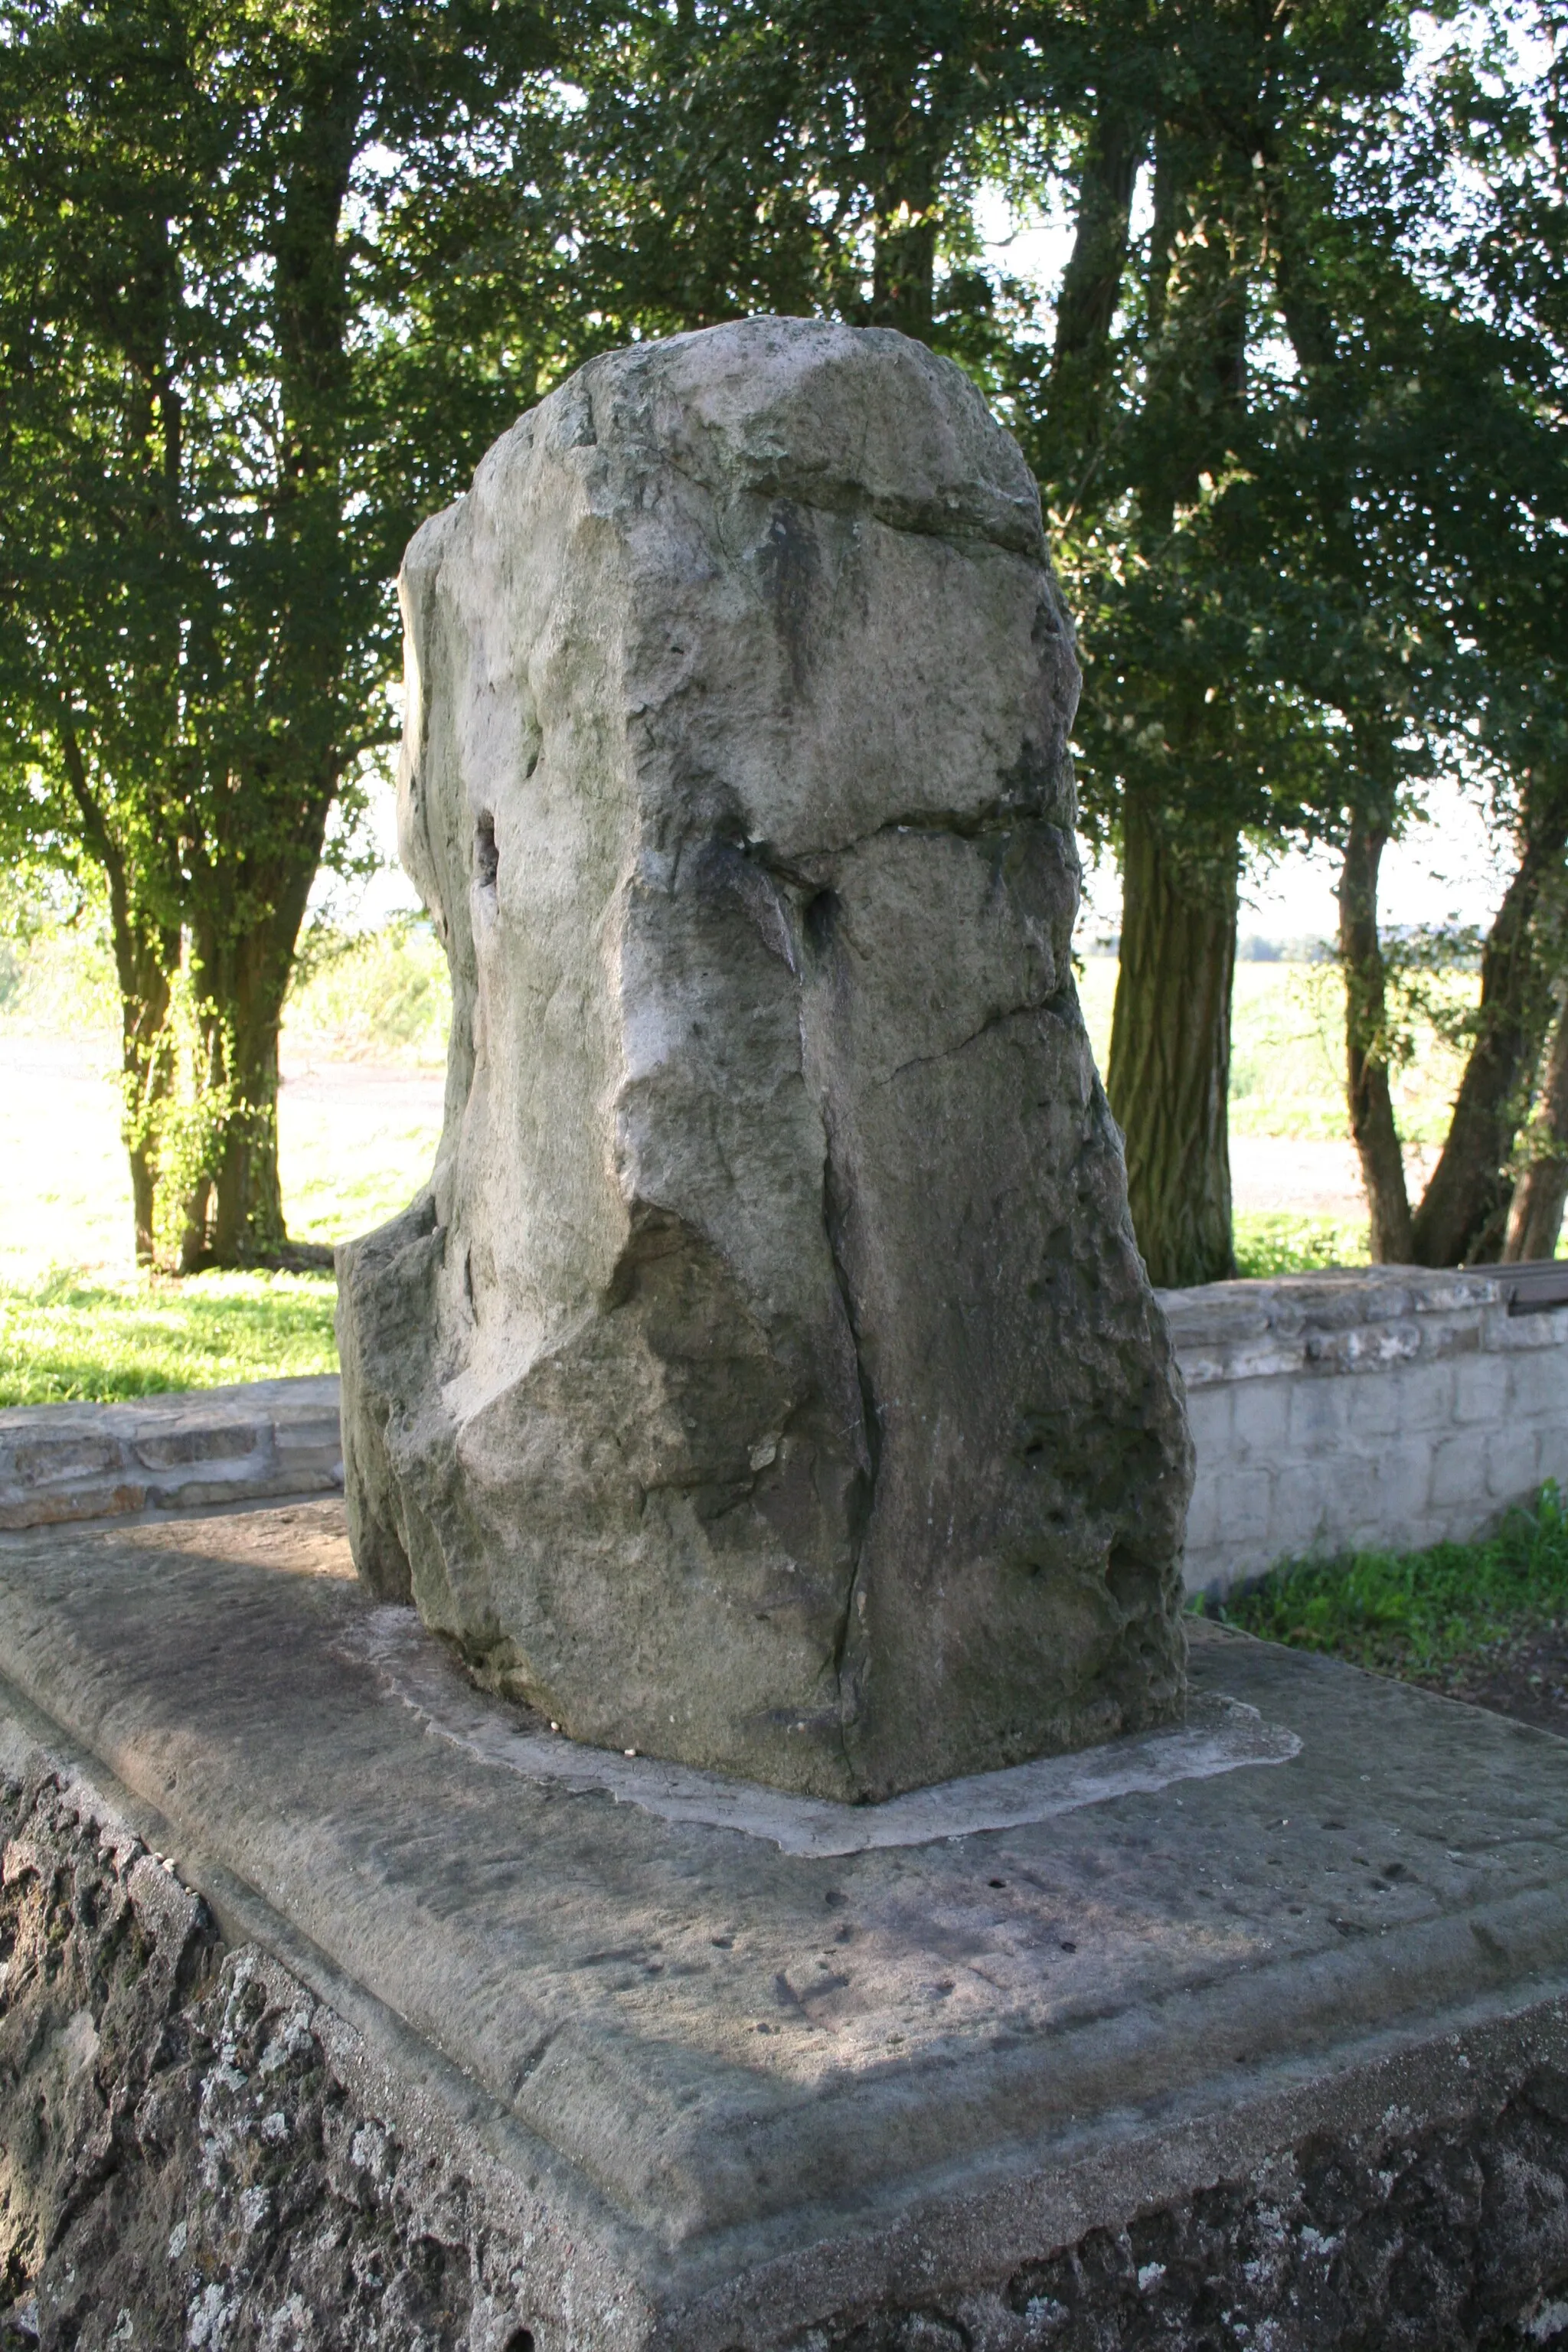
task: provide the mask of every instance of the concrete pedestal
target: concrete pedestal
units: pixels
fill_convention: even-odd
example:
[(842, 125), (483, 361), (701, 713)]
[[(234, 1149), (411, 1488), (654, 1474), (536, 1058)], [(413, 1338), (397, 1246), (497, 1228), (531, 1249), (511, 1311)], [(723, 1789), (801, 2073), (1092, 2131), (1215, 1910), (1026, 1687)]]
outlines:
[[(378, 1609), (352, 1579), (337, 1503), (0, 1538), (0, 1711), (14, 1827), (5, 1879), (64, 1877), (36, 1857), (74, 1833), (155, 1955), (174, 1934), (163, 2035), (121, 2105), (118, 2156), (70, 2210), (115, 2197), (126, 2235), (144, 2174), (168, 2253), (128, 2289), (100, 2231), (101, 2310), (77, 2262), (72, 2343), (177, 2341), (135, 2294), (201, 2343), (463, 2345), (495, 2352), (797, 2347), (1031, 2352), (1036, 2346), (1552, 2344), (1568, 2326), (1568, 1743), (1341, 1666), (1198, 1626), (1190, 1730), (872, 1808), (829, 1807), (577, 1748), (477, 1694), (409, 1613)], [(301, 2280), (374, 2205), (385, 2186), (382, 2271), (401, 2280), (435, 2246), (452, 2290), (415, 2320), (333, 2336)], [(132, 1832), (206, 1897), (227, 1939), (270, 1955), (204, 1976), (195, 1911)], [(89, 1968), (68, 2027), (108, 2085), (119, 2057)], [(289, 2144), (311, 2100), (321, 2197), (289, 2212)], [(5, 1981), (7, 2096), (21, 2096), (44, 2041), (17, 2042), (27, 1987)], [(60, 1948), (110, 1915), (82, 1861)], [(160, 2066), (200, 2105), (184, 2160), (173, 2089), (144, 2129)], [(254, 2115), (255, 2173), (209, 2121), (223, 2104)], [(47, 2342), (51, 2272), (16, 2293)], [(381, 2152), (333, 2179), (331, 2137)]]

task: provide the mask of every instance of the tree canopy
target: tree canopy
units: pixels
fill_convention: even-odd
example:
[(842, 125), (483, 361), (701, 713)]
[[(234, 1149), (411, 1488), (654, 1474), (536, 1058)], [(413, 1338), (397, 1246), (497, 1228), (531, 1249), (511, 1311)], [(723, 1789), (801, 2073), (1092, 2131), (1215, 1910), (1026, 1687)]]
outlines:
[[(1080, 633), (1086, 682), (1078, 740), (1086, 827), (1123, 868), (1122, 963), (1110, 1070), (1141, 1240), (1156, 1279), (1199, 1280), (1233, 1270), (1226, 1108), (1238, 878), (1251, 846), (1320, 839), (1340, 849), (1350, 1118), (1367, 1174), (1376, 1253), (1448, 1261), (1502, 1246), (1517, 1145), (1559, 1005), (1568, 782), (1563, 677), (1564, 216), (1561, 70), (1551, 0), (1457, 0), (1419, 16), (1407, 0), (600, 0), (550, 11), (508, 0), (0, 0), (0, 827), (29, 851), (105, 877), (123, 1006), (125, 1112), (140, 1250), (194, 1265), (286, 1251), (275, 1151), (278, 1024), (307, 898), (322, 856), (352, 856), (355, 803), (390, 737), (400, 631), (390, 585), (404, 541), (515, 414), (595, 350), (767, 309), (900, 327), (965, 365), (1017, 432), (1037, 471)], [(1517, 878), (1485, 950), (1482, 998), (1448, 1150), (1423, 1202), (1408, 1202), (1388, 1083), (1397, 1025), (1376, 903), (1380, 857), (1436, 772), (1459, 775), (1518, 840)], [(1071, 254), (1053, 298), (1009, 277), (985, 231), (1005, 204), (1071, 219)]]

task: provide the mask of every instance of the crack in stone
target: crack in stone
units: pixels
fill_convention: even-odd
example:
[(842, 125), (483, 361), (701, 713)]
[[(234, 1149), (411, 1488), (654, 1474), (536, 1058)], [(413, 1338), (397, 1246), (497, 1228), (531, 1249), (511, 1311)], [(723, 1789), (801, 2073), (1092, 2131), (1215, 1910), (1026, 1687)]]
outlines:
[(824, 887), (823, 864), (852, 854), (891, 834), (921, 834), (971, 841), (989, 833), (1008, 833), (1026, 824), (1042, 826), (1069, 842), (1072, 829), (1047, 814), (1040, 802), (1016, 799), (1003, 793), (969, 812), (949, 810), (904, 812), (842, 842), (783, 856), (766, 840), (714, 844), (790, 889), (809, 896)]
[(1043, 566), (1049, 560), (1040, 508), (1021, 499), (1015, 503), (999, 490), (994, 514), (938, 512), (929, 501), (892, 498), (852, 482), (820, 481), (809, 487), (788, 478), (783, 468), (764, 468), (727, 482), (700, 472), (668, 447), (654, 442), (657, 467), (667, 469), (718, 502), (748, 496), (768, 503), (787, 500), (809, 512), (873, 520), (899, 535), (936, 540), (969, 555), (978, 547)]
[(952, 1058), (1000, 1025), (1023, 1014), (1046, 1011), (1056, 1000), (1054, 992), (1049, 998), (1033, 999), (994, 1012), (964, 1037), (932, 1053), (912, 1056), (898, 1066), (884, 1077), (872, 1082), (876, 1087), (884, 1087), (891, 1085), (907, 1071)]

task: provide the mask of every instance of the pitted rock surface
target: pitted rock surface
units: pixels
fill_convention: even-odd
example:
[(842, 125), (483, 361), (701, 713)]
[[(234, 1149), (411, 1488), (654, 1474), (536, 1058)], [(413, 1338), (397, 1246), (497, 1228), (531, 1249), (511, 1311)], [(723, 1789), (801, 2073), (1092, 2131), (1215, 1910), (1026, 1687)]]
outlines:
[(248, 1946), (226, 1955), (205, 1907), (121, 1824), (96, 1817), (90, 1793), (42, 1774), (0, 1790), (4, 1883), (0, 1900), (0, 2340), (5, 2352), (95, 2352), (112, 2346), (206, 2347), (207, 2352), (334, 2352), (364, 2346), (384, 2352), (498, 2352), (521, 2343), (507, 2247), (459, 2168), (417, 2149), (347, 2088), (327, 2048), (347, 2033), (284, 1969)]
[(1568, 2343), (1568, 2076), (1548, 2068), (1529, 2075), (1500, 2108), (1462, 2130), (1395, 2127), (1375, 2139), (1315, 2137), (1242, 2179), (1147, 2214), (1121, 2231), (1097, 2230), (1051, 2260), (1019, 2270), (1001, 2291), (911, 2310), (873, 2313), (795, 2336), (788, 2352), (1543, 2352)]
[(361, 1573), (462, 1645), (479, 1674), (583, 1738), (841, 1799), (877, 1798), (1176, 1719), (1183, 1694), (1180, 1548), (1192, 1467), (1178, 1375), (1130, 1227), (1121, 1147), (1094, 1068), (1069, 961), (1079, 882), (1068, 735), (1079, 676), (1026, 463), (957, 367), (895, 333), (763, 318), (595, 360), (495, 445), (465, 499), (420, 530), (404, 567), (410, 694), (399, 803), (402, 853), (447, 945), (455, 994), (446, 1129), (430, 1187), (401, 1218), (343, 1251), (339, 1270), (346, 1488)]

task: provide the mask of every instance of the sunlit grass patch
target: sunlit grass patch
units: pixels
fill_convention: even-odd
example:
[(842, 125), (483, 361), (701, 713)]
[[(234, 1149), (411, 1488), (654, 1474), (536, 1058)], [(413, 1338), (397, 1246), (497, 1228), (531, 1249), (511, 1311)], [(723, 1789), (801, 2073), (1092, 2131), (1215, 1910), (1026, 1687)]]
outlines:
[(176, 1281), (88, 1276), (67, 1269), (30, 1283), (0, 1284), (0, 1405), (26, 1405), (79, 1400), (104, 1401), (284, 1376), (334, 1371), (338, 1367), (332, 1324), (336, 1288), (330, 1276), (289, 1273), (213, 1273)]
[(1492, 1539), (1475, 1543), (1445, 1543), (1416, 1553), (1363, 1552), (1332, 1560), (1288, 1562), (1245, 1592), (1230, 1596), (1218, 1609), (1223, 1621), (1266, 1638), (1331, 1654), (1384, 1673), (1436, 1679), (1490, 1645), (1568, 1614), (1568, 1518), (1555, 1486), (1546, 1486), (1531, 1509), (1512, 1511)]
[(1341, 1219), (1322, 1213), (1240, 1213), (1234, 1219), (1234, 1244), (1238, 1276), (1259, 1277), (1369, 1263), (1369, 1234), (1365, 1218)]

